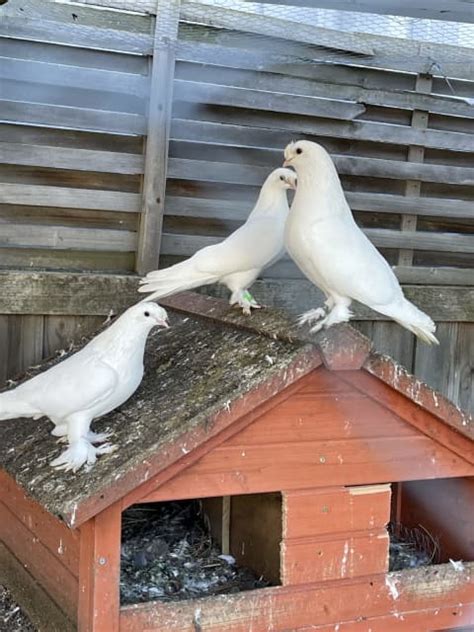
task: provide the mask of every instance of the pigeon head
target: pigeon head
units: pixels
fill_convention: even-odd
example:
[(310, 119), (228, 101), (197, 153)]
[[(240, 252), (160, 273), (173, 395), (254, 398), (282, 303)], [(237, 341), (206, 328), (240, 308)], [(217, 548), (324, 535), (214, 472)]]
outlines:
[(270, 173), (269, 180), (276, 185), (281, 187), (286, 190), (289, 189), (296, 190), (297, 181), (297, 177), (296, 173), (292, 170), (285, 168), (279, 168)]
[(284, 156), (285, 160), (282, 167), (292, 167), (297, 171), (307, 165), (314, 165), (315, 161), (320, 161), (328, 155), (325, 149), (320, 145), (310, 141), (302, 140), (289, 143), (284, 151)]
[(140, 325), (150, 329), (155, 326), (159, 326), (165, 328), (169, 328), (167, 312), (156, 303), (148, 301), (149, 302), (141, 302), (133, 306), (126, 311), (123, 316), (125, 316), (138, 325)]

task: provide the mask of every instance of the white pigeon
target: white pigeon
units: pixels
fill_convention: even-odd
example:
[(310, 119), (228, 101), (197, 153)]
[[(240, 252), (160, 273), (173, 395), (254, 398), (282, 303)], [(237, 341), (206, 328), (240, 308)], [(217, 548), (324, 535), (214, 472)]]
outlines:
[(67, 440), (69, 447), (50, 464), (57, 469), (77, 471), (84, 464), (93, 465), (98, 455), (111, 452), (115, 447), (106, 442), (108, 434), (97, 434), (89, 430), (92, 420), (106, 414), (122, 404), (135, 392), (141, 382), (144, 370), (143, 361), (146, 339), (153, 326), (168, 327), (166, 311), (155, 303), (140, 303), (129, 308), (109, 327), (94, 338), (80, 350), (64, 360), (13, 389), (0, 394), (0, 420), (24, 417), (40, 418), (46, 416), (56, 425), (51, 434)]
[(324, 148), (310, 141), (297, 141), (289, 144), (284, 151), (285, 160), (284, 165), (293, 167), (297, 172), (298, 186), (285, 229), (285, 245), (290, 255), (305, 275), (326, 294), (325, 308), (312, 309), (301, 316), (300, 323), (320, 321), (312, 328), (312, 332), (349, 320), (352, 314), (349, 308), (353, 299), (391, 318), (429, 344), (438, 342), (434, 334), (436, 328), (431, 318), (406, 299), (391, 267), (356, 224), (345, 197), (334, 163)]
[(257, 201), (246, 222), (238, 229), (220, 243), (203, 248), (188, 259), (170, 267), (148, 273), (142, 281), (139, 291), (152, 293), (146, 300), (164, 297), (179, 292), (218, 282), (225, 285), (231, 292), (230, 305), (238, 304), (245, 314), (250, 314), (252, 308), (260, 307), (248, 291), (248, 289), (264, 268), (278, 260), (284, 254), (284, 228), (289, 210), (287, 198), (287, 189), (296, 189), (296, 175), (292, 170), (280, 168), (273, 171), (264, 182)]

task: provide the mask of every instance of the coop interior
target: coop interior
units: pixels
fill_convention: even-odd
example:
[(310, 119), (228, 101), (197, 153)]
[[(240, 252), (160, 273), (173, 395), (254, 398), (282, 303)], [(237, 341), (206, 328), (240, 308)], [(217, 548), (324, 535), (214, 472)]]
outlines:
[[(281, 493), (265, 493), (134, 505), (124, 512), (122, 519), (122, 535), (120, 592), (122, 605), (152, 601), (175, 601), (255, 590), (281, 584), (281, 545), (283, 537), (283, 503)], [(388, 571), (397, 571), (450, 562), (457, 564), (474, 559), (474, 540), (472, 536), (472, 509), (474, 498), (474, 482), (465, 478), (456, 478), (393, 483), (390, 519), (387, 528), (389, 534)], [(326, 560), (318, 556), (315, 548), (314, 564), (324, 564)]]
[(282, 524), (280, 494), (252, 494), (240, 496), (185, 500), (134, 505), (122, 515), (122, 535), (120, 592), (122, 605), (154, 600), (171, 601), (233, 593), (278, 585), (280, 581), (280, 548)]
[(450, 478), (396, 483), (392, 485), (391, 519), (388, 527), (390, 538), (389, 570), (393, 571), (451, 562), (462, 571), (462, 561), (474, 561), (474, 540), (472, 526), (474, 491), (474, 480), (467, 478)]

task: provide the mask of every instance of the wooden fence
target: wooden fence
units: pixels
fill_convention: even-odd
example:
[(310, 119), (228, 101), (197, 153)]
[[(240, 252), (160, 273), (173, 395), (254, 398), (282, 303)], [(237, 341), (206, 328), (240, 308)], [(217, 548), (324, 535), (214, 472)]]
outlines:
[[(99, 0), (107, 9), (32, 0), (10, 0), (0, 10), (0, 373), (3, 379), (61, 347), (80, 332), (96, 327), (111, 308), (118, 310), (136, 299), (137, 273), (173, 263), (228, 234), (246, 217), (263, 179), (271, 169), (281, 164), (283, 147), (293, 138), (309, 138), (322, 143), (332, 153), (357, 220), (394, 267), (409, 297), (438, 321), (440, 349), (418, 345), (410, 333), (362, 308), (357, 311), (360, 326), (376, 344), (464, 407), (473, 407), (472, 362), (474, 355), (473, 203), (474, 199), (474, 57), (471, 49), (331, 31), (306, 25), (293, 28), (283, 8), (281, 19), (180, 0)], [(270, 268), (256, 284), (256, 293), (266, 304), (275, 304), (297, 312), (319, 300), (318, 294), (287, 258)], [(144, 12), (131, 14), (113, 10), (138, 8)]]

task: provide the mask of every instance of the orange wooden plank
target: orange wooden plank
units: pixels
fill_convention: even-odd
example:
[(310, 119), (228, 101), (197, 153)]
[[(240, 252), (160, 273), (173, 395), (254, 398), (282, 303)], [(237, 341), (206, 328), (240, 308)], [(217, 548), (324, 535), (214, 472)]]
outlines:
[[(391, 410), (420, 431), (433, 439), (474, 465), (474, 449), (472, 440), (461, 434), (451, 426), (420, 406), (406, 396), (401, 394), (385, 384), (379, 379), (363, 371), (344, 371), (339, 374), (350, 384)], [(422, 383), (418, 384), (420, 393), (416, 392), (416, 381), (409, 381), (410, 387), (409, 391), (415, 399), (419, 394), (423, 403), (427, 392)], [(447, 415), (446, 404), (443, 397), (443, 408)]]
[(345, 622), (334, 625), (314, 626), (300, 628), (298, 632), (435, 632), (472, 632), (474, 628), (474, 603), (446, 607), (423, 610), (419, 612), (410, 612), (389, 614), (381, 617)]
[[(319, 626), (331, 624), (335, 626), (342, 621), (364, 620), (376, 617), (414, 612), (452, 607), (453, 611), (462, 612), (464, 608), (458, 604), (471, 604), (474, 588), (474, 563), (470, 563), (464, 572), (457, 572), (450, 564), (381, 575), (374, 575), (361, 578), (297, 586), (286, 586), (202, 599), (170, 603), (149, 603), (121, 608), (120, 632), (197, 632), (270, 632), (287, 632), (306, 628), (310, 630)], [(411, 632), (426, 632), (415, 627)]]
[(355, 393), (328, 396), (305, 394), (299, 392), (280, 405), (277, 410), (265, 414), (256, 422), (228, 441), (226, 445), (244, 445), (283, 442), (330, 440), (338, 439), (407, 436), (417, 436), (418, 431), (387, 409), (363, 395)]
[(76, 613), (78, 594), (78, 581), (66, 566), (44, 546), (44, 544), (0, 501), (0, 539), (24, 566), (58, 605), (70, 618), (74, 618)]
[(242, 447), (230, 446), (219, 447), (202, 457), (197, 463), (142, 499), (143, 502), (185, 498), (192, 498), (343, 485), (361, 485), (396, 481), (471, 475), (474, 471), (473, 467), (427, 437), (386, 438), (325, 442), (313, 442)]
[[(175, 445), (168, 447), (166, 457), (171, 460), (174, 451), (178, 451), (180, 455), (179, 459), (150, 479), (146, 475), (143, 480), (138, 481), (136, 486), (122, 501), (122, 510), (138, 502), (149, 502), (145, 498), (157, 488), (173, 478), (183, 470), (189, 468), (211, 449), (219, 445), (253, 422), (266, 412), (276, 407), (303, 387), (311, 375), (303, 375), (297, 379), (294, 375), (284, 376), (279, 375), (243, 397), (234, 404), (229, 411), (225, 409), (219, 413), (215, 419), (206, 425), (201, 425), (196, 431), (196, 436), (190, 434), (184, 439), (177, 440)], [(296, 367), (294, 372), (302, 374), (306, 367)], [(308, 353), (309, 360), (314, 361), (314, 353)], [(203, 443), (203, 434), (208, 438)], [(216, 433), (211, 435), (211, 429)], [(193, 447), (196, 442), (197, 448)]]
[(119, 592), (120, 570), (121, 522), (121, 511), (120, 504), (116, 503), (105, 510), (100, 514), (86, 523), (81, 528), (80, 572), (79, 578), (78, 632), (119, 632), (119, 620), (120, 598)]
[(351, 534), (340, 534), (340, 537), (330, 536), (315, 538), (304, 538), (292, 540), (283, 540), (281, 547), (281, 577), (283, 585), (301, 584), (347, 578), (386, 572), (388, 568), (388, 555), (389, 539), (388, 534), (385, 530), (381, 530), (376, 533), (369, 533), (363, 532)]
[(326, 534), (353, 531), (376, 530), (386, 526), (390, 519), (390, 487), (386, 485), (369, 486), (312, 490), (296, 490), (283, 493), (283, 536), (287, 539), (308, 537)]
[(36, 502), (29, 498), (19, 486), (8, 476), (4, 472), (0, 472), (0, 499), (19, 520), (31, 531), (33, 536), (37, 537), (72, 573), (77, 578), (79, 570), (79, 533), (70, 529), (47, 511)]
[(326, 394), (330, 395), (334, 394), (351, 393), (357, 393), (357, 389), (353, 387), (345, 381), (340, 379), (336, 373), (321, 366), (314, 370), (309, 377), (301, 391), (303, 393), (314, 395), (319, 394)]

